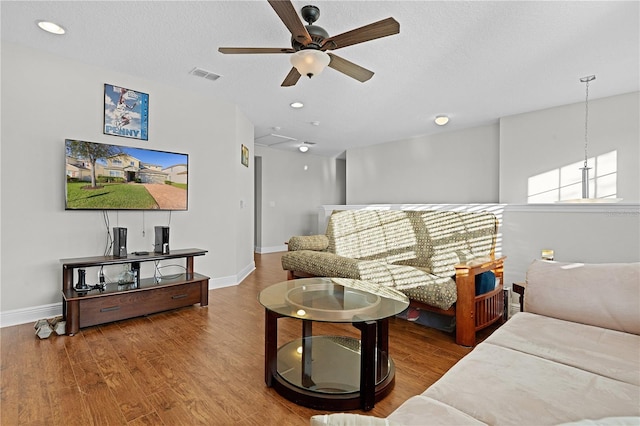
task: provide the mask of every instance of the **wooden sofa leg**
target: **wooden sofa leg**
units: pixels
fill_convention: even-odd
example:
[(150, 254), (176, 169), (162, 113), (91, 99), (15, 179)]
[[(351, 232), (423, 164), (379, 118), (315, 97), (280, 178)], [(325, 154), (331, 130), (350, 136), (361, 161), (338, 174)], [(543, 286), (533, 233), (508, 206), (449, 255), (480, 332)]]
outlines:
[(295, 277), (293, 271), (289, 270), (287, 270), (287, 280), (291, 280), (295, 279)]
[(473, 347), (476, 343), (475, 320), (474, 310), (475, 306), (475, 280), (473, 275), (457, 275), (456, 280), (458, 295), (456, 305), (456, 343), (463, 346)]

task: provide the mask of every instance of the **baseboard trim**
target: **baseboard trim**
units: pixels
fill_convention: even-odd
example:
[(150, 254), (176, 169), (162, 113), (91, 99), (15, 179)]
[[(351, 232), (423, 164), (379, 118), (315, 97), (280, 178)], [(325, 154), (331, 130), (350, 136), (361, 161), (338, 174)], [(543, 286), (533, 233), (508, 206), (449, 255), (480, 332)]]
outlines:
[(209, 290), (237, 285), (243, 281), (247, 276), (255, 270), (255, 262), (253, 261), (241, 270), (236, 275), (218, 278), (214, 278), (210, 279), (209, 284)]
[(0, 313), (0, 328), (32, 322), (34, 322), (40, 319), (56, 317), (57, 316), (62, 315), (62, 302), (38, 306), (6, 311)]
[(259, 254), (265, 254), (279, 252), (287, 251), (288, 250), (288, 246), (286, 244), (281, 246), (260, 247), (256, 246), (255, 248), (255, 252)]

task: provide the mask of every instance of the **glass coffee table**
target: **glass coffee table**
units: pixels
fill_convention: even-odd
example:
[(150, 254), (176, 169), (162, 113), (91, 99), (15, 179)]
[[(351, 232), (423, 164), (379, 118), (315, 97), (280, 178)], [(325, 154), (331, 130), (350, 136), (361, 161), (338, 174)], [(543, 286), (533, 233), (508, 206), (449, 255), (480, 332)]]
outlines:
[[(259, 295), (259, 301), (265, 308), (265, 383), (286, 398), (298, 404), (316, 409), (339, 411), (357, 409), (369, 410), (393, 388), (395, 377), (394, 363), (388, 353), (388, 319), (406, 309), (410, 303), (405, 295), (388, 287), (363, 281), (338, 278), (304, 278), (277, 283), (263, 290)], [(350, 323), (360, 331), (361, 339), (344, 336), (312, 336), (312, 322)], [(302, 337), (277, 347), (277, 320), (283, 317), (294, 318), (302, 320)]]

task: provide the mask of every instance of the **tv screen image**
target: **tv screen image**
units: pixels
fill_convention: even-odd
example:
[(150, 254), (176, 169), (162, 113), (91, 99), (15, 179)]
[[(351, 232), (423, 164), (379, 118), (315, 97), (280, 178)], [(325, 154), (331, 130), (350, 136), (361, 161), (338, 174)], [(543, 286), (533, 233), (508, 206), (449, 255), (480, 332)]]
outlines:
[(188, 154), (170, 152), (75, 140), (65, 139), (66, 175), (65, 210), (188, 210)]

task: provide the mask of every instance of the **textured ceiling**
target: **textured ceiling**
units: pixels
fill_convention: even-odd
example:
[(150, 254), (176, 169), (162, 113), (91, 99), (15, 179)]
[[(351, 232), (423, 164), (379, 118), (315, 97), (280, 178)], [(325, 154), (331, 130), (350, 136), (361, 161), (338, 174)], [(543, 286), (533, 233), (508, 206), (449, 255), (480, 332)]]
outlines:
[[(235, 103), (254, 125), (257, 141), (279, 142), (273, 148), (292, 149), (306, 141), (314, 142), (309, 153), (336, 157), (347, 149), (496, 122), (501, 117), (584, 100), (584, 84), (578, 78), (595, 73), (598, 79), (589, 86), (591, 99), (640, 90), (640, 3), (636, 1), (538, 1), (530, 2), (512, 1), (313, 1), (322, 11), (317, 24), (334, 35), (392, 16), (400, 23), (400, 34), (341, 49), (334, 53), (375, 72), (374, 78), (363, 84), (329, 68), (311, 80), (303, 76), (295, 87), (283, 88), (279, 86), (291, 68), (288, 55), (222, 55), (217, 47), (290, 47), (290, 34), (267, 1), (69, 1), (1, 1), (2, 39), (51, 52), (72, 59), (156, 81)], [(53, 36), (36, 28), (35, 21), (41, 19), (53, 20), (68, 29), (65, 36)], [(196, 66), (223, 76), (212, 82), (188, 74)], [(452, 121), (442, 129), (432, 122), (438, 114), (448, 114)], [(293, 100), (303, 101), (306, 107), (295, 111), (288, 106)], [(293, 1), (296, 10), (311, 2)], [(273, 133), (293, 139), (265, 137)]]

